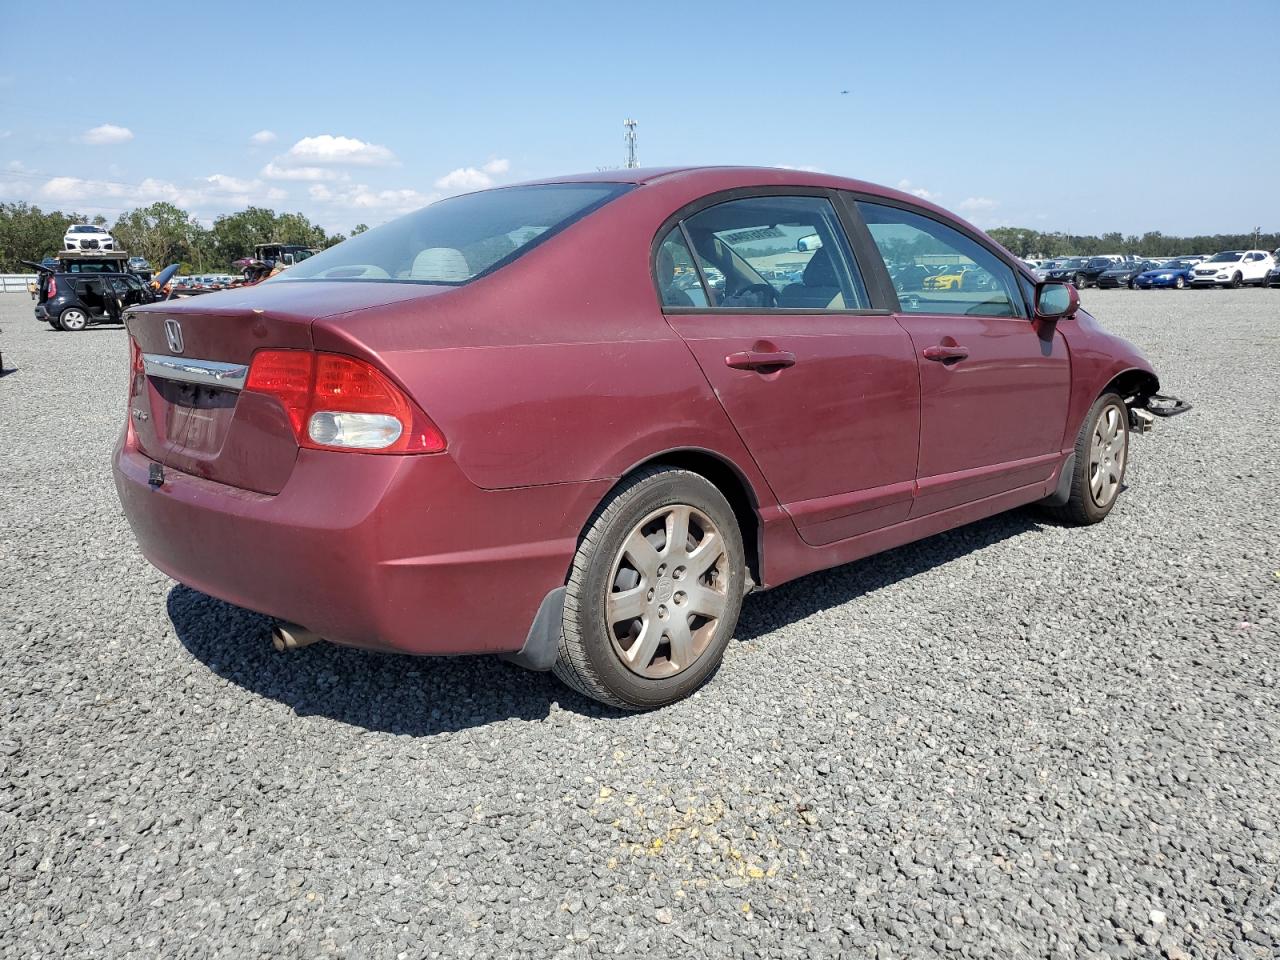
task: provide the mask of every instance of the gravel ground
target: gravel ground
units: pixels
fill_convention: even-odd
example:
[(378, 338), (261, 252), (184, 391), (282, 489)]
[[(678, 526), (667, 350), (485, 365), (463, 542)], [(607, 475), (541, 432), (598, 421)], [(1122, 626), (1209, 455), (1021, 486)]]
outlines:
[(11, 371), (0, 380), (0, 954), (16, 957), (678, 957), (1271, 957), (1280, 955), (1280, 693), (1277, 689), (1280, 430), (1274, 379), (1280, 360), (1280, 291), (1085, 292), (1104, 325), (1136, 341), (1195, 410), (1134, 442), (1129, 491), (1105, 524), (1063, 530), (1024, 510), (748, 598), (737, 639), (713, 685), (688, 701), (651, 715), (618, 715), (496, 659), (417, 660), (323, 646), (283, 656), (270, 650), (267, 620), (176, 585), (142, 561), (116, 503), (107, 457), (125, 407), (126, 347), (118, 327), (62, 335), (32, 321), (25, 295), (0, 295), (0, 348)]

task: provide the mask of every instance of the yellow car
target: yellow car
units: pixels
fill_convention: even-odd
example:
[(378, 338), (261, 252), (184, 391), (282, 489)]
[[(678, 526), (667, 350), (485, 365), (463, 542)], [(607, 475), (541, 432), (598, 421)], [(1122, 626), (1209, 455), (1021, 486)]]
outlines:
[(947, 267), (941, 272), (925, 278), (922, 287), (926, 290), (961, 290), (964, 286), (964, 279), (970, 268), (966, 267)]

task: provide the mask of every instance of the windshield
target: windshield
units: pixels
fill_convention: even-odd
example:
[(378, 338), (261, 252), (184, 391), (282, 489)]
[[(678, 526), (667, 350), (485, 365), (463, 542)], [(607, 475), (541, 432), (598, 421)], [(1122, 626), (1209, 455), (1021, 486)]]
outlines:
[(97, 226), (88, 225), (72, 226), (71, 233), (103, 233), (106, 231), (102, 228)]
[(1186, 269), (1192, 265), (1184, 261), (1176, 260), (1170, 260), (1162, 264), (1162, 268), (1167, 269)]
[(1071, 258), (1060, 263), (1059, 267), (1063, 269), (1073, 269), (1085, 265), (1086, 261), (1082, 258)]
[(1097, 267), (1099, 268), (1112, 266), (1115, 264), (1108, 258), (1092, 258), (1088, 263), (1088, 267)]
[(269, 282), (292, 282), (302, 280), (331, 280), (463, 284), (506, 263), (631, 187), (623, 183), (569, 183), (495, 189), (443, 200), (377, 228), (351, 238), (305, 260)]
[(1242, 254), (1238, 252), (1223, 252), (1213, 256), (1208, 262), (1210, 263), (1231, 262), (1235, 262), (1241, 260)]

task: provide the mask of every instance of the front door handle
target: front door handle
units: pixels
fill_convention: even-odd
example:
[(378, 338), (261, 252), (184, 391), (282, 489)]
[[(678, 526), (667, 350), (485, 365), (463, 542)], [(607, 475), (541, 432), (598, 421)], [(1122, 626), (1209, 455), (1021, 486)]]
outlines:
[(757, 370), (764, 368), (784, 368), (793, 366), (796, 361), (795, 353), (787, 351), (753, 351), (736, 352), (725, 356), (725, 364), (734, 369)]
[(965, 347), (958, 345), (935, 345), (923, 349), (923, 356), (929, 360), (943, 362), (952, 362), (964, 359), (969, 356), (969, 350)]

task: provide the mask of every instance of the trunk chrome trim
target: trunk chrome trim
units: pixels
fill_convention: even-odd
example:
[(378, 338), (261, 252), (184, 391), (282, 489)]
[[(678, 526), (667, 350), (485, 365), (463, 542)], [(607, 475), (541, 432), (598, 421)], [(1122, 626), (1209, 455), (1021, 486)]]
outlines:
[(144, 370), (148, 376), (239, 391), (243, 389), (248, 373), (248, 364), (201, 360), (155, 354), (143, 354)]

